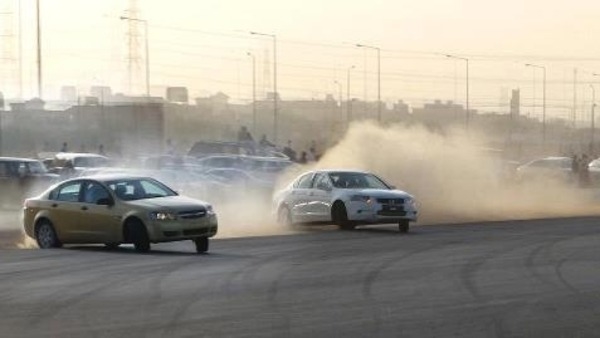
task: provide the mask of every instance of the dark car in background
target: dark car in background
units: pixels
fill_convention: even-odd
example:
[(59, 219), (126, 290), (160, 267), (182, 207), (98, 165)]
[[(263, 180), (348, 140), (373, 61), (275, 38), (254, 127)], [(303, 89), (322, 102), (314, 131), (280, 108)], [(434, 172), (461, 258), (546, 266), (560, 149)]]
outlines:
[(21, 201), (30, 194), (34, 194), (44, 189), (55, 182), (59, 180), (59, 175), (49, 173), (46, 167), (41, 161), (27, 158), (7, 157), (0, 157), (0, 194), (0, 205), (5, 206), (11, 206), (20, 205)]

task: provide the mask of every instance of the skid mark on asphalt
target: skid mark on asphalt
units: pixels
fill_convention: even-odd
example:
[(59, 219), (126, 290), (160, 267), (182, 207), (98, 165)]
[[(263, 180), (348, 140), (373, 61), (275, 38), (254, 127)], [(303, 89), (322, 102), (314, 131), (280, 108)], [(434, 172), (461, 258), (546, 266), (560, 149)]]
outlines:
[[(136, 266), (137, 271), (134, 275), (117, 273), (114, 279), (108, 281), (96, 278), (98, 274), (105, 276), (111, 276), (111, 274), (98, 272), (104, 270), (109, 271), (114, 270), (115, 261), (104, 259), (105, 265), (93, 266), (94, 276), (84, 279), (84, 281), (77, 285), (66, 285), (47, 295), (43, 298), (49, 299), (52, 306), (38, 308), (32, 312), (27, 316), (35, 327), (39, 328), (50, 322), (69, 309), (84, 303), (89, 298), (91, 298), (104, 291), (114, 287), (115, 283), (121, 286), (129, 284), (146, 277), (146, 275), (151, 275), (163, 270), (163, 266), (156, 266), (152, 265), (146, 266)], [(45, 303), (42, 299), (41, 303)]]
[[(278, 251), (277, 255), (255, 260), (250, 264), (241, 269), (237, 270), (225, 277), (225, 281), (220, 281), (214, 285), (223, 285), (219, 293), (227, 295), (229, 299), (235, 298), (235, 295), (240, 293), (240, 290), (234, 288), (234, 284), (239, 284), (239, 282), (251, 289), (257, 272), (263, 267), (277, 261), (286, 259), (292, 255), (297, 254), (297, 249), (293, 249), (284, 254)], [(201, 301), (206, 294), (206, 289), (200, 288), (185, 298), (188, 300), (177, 308), (170, 317), (161, 334), (164, 336), (172, 336), (177, 334), (178, 330), (181, 330), (180, 323), (185, 322), (185, 315), (193, 305)], [(283, 321), (289, 324), (289, 317)], [(284, 312), (281, 316), (287, 316)]]

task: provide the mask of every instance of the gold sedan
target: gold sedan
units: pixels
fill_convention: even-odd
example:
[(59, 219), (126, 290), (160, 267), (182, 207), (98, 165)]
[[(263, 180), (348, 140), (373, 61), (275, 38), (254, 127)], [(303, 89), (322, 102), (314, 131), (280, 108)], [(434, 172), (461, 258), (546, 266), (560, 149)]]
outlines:
[(137, 251), (144, 252), (149, 251), (151, 243), (187, 240), (193, 240), (198, 254), (208, 251), (208, 239), (217, 233), (218, 226), (217, 217), (211, 205), (205, 202), (181, 196), (167, 186), (152, 178), (121, 175), (85, 177), (65, 181), (53, 186), (37, 197), (26, 200), (24, 206), (24, 227), (26, 234), (36, 240), (40, 249), (60, 247), (65, 244), (102, 243), (109, 247), (116, 247), (123, 243), (132, 243)]

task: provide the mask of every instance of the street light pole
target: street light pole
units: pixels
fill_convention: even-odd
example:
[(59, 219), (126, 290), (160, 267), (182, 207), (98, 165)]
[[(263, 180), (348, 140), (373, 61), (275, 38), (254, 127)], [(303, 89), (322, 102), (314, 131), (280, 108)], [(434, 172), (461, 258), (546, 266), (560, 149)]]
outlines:
[(42, 86), (42, 58), (41, 51), (42, 47), (41, 42), (41, 33), (40, 10), (40, 1), (36, 0), (36, 11), (37, 33), (37, 59), (38, 91), (38, 95), (41, 100), (43, 95)]
[(542, 123), (542, 127), (543, 147), (545, 150), (546, 144), (546, 67), (544, 66), (532, 64), (525, 64), (526, 67), (530, 67), (542, 69), (543, 71), (543, 102)]
[(466, 113), (465, 128), (467, 132), (469, 131), (470, 117), (469, 96), (469, 59), (464, 57), (455, 56), (455, 55), (446, 54), (446, 57), (465, 61), (466, 63), (466, 104), (465, 102), (466, 108)]
[(590, 83), (590, 87), (592, 90), (592, 96), (591, 117), (591, 142), (590, 147), (591, 157), (592, 155), (594, 159), (595, 157), (594, 148), (595, 148), (594, 144), (595, 124), (595, 105), (596, 107), (595, 100), (595, 90), (594, 86)]
[(354, 64), (347, 69), (347, 109), (346, 120), (347, 126), (348, 128), (352, 119), (352, 104), (350, 98), (350, 71), (355, 68)]
[(145, 67), (146, 75), (145, 73), (146, 85), (146, 96), (150, 98), (150, 78), (149, 55), (149, 45), (148, 28), (148, 24), (147, 20), (143, 19), (127, 17), (122, 15), (120, 18), (122, 20), (127, 20), (141, 22), (144, 24), (145, 48)]
[(381, 49), (378, 47), (361, 44), (356, 44), (356, 47), (370, 49), (376, 50), (377, 51), (378, 63), (378, 122), (381, 123), (382, 121), (382, 112), (381, 91)]
[(255, 35), (271, 37), (273, 40), (273, 46), (274, 68), (274, 124), (273, 131), (274, 139), (274, 143), (277, 144), (278, 134), (278, 104), (277, 81), (277, 39), (275, 34), (262, 33), (258, 32), (251, 31), (250, 34)]
[(257, 121), (256, 100), (256, 59), (254, 54), (250, 52), (247, 52), (247, 55), (251, 57), (253, 65), (252, 64), (253, 82), (253, 95), (252, 93), (253, 99), (253, 132), (256, 136), (257, 130)]

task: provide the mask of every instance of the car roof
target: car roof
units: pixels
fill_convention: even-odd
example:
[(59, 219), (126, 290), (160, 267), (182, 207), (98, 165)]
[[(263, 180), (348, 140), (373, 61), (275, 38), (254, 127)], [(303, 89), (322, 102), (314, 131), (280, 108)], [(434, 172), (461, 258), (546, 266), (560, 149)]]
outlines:
[(83, 180), (93, 180), (103, 182), (111, 181), (116, 180), (123, 180), (128, 179), (126, 180), (145, 179), (154, 179), (148, 176), (139, 175), (135, 175), (119, 173), (112, 174), (108, 173), (106, 174), (102, 174), (86, 176), (77, 177), (68, 181)]
[(100, 154), (88, 153), (78, 153), (64, 152), (60, 152), (54, 156), (58, 159), (72, 159), (78, 157), (86, 157), (91, 158), (89, 157), (98, 158), (102, 158), (109, 159), (105, 156), (99, 155)]
[(353, 173), (370, 174), (372, 173), (363, 170), (351, 169), (318, 169), (320, 170), (315, 170), (312, 172), (319, 173), (330, 173), (334, 172)]
[(28, 158), (9, 157), (0, 157), (0, 161), (8, 161), (31, 162), (40, 162), (39, 160)]

